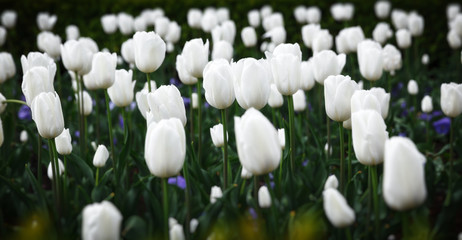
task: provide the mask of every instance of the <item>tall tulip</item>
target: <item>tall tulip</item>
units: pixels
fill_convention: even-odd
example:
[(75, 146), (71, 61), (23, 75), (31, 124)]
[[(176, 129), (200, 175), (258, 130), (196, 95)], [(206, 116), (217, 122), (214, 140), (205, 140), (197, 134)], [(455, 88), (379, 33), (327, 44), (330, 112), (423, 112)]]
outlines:
[(203, 76), (203, 71), (205, 66), (208, 62), (209, 46), (208, 39), (204, 44), (202, 39), (197, 38), (186, 42), (183, 49), (182, 55), (185, 59), (184, 63), (187, 70), (193, 77), (200, 78)]
[(336, 75), (338, 76), (329, 76), (324, 83), (324, 88), (325, 106), (327, 115), (333, 120), (338, 122), (342, 122), (350, 118), (351, 110), (351, 97), (356, 90), (358, 90), (358, 84), (354, 81), (348, 76)]
[(368, 109), (375, 110), (381, 115), (384, 120), (388, 116), (390, 96), (390, 93), (386, 93), (383, 88), (373, 88), (369, 90), (361, 90), (355, 91), (351, 98), (351, 114), (359, 111)]
[(382, 49), (379, 43), (371, 40), (366, 40), (358, 43), (358, 52), (357, 52), (360, 71), (361, 75), (366, 79), (370, 81), (376, 81), (381, 78), (383, 71), (383, 60)]
[(120, 229), (123, 217), (119, 210), (110, 202), (106, 200), (100, 203), (95, 203), (85, 206), (82, 212), (82, 240), (103, 239), (109, 239), (118, 240), (120, 237)]
[(61, 106), (61, 102), (57, 93), (55, 92), (42, 92), (34, 98), (31, 104), (32, 119), (34, 120), (37, 126), (39, 132), (41, 136), (45, 138), (50, 139), (57, 137), (63, 131), (64, 127), (64, 120)]
[(335, 75), (339, 75), (342, 71), (343, 67), (345, 66), (346, 60), (346, 54), (338, 54), (338, 55), (334, 52), (330, 50), (324, 50), (314, 55), (312, 59), (313, 63), (313, 74), (316, 81), (322, 85), (324, 85), (324, 82), (328, 76)]
[(233, 71), (230, 65), (225, 59), (220, 59), (209, 62), (204, 69), (204, 80), (203, 86), (205, 90), (205, 97), (208, 103), (212, 106), (218, 109), (225, 109), (232, 105), (234, 101), (235, 97), (234, 83), (234, 78)]
[(67, 129), (64, 129), (60, 135), (56, 137), (56, 144), (57, 152), (62, 155), (69, 155), (72, 151), (72, 140), (69, 131), (68, 127)]
[(111, 100), (116, 106), (121, 107), (125, 107), (129, 105), (133, 102), (134, 93), (133, 92), (135, 86), (136, 80), (132, 81), (133, 74), (132, 70), (127, 71), (122, 69), (123, 70), (115, 70), (115, 80), (112, 86), (108, 88), (108, 93)]
[(56, 65), (50, 65), (46, 68), (41, 66), (34, 67), (27, 71), (23, 77), (23, 81), (21, 87), (27, 103), (30, 107), (36, 95), (37, 96), (42, 92), (55, 92), (53, 84), (56, 69)]
[(147, 97), (147, 101), (150, 108), (150, 111), (153, 116), (153, 120), (157, 122), (163, 119), (168, 119), (173, 117), (178, 118), (181, 122), (184, 127), (186, 124), (186, 119), (185, 108), (184, 103), (178, 88), (173, 85), (163, 85), (155, 91), (153, 93), (149, 93)]
[(107, 89), (112, 86), (115, 80), (115, 72), (117, 64), (117, 57), (116, 53), (98, 52), (93, 57), (91, 70), (88, 74), (84, 76), (84, 80), (85, 86), (90, 85), (94, 86), (97, 89)]

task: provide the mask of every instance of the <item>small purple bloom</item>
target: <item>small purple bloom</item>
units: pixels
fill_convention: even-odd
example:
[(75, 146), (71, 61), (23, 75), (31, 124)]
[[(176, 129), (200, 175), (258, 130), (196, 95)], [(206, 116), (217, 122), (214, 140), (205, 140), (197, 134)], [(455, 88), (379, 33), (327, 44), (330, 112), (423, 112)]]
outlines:
[(118, 144), (117, 143), (117, 138), (114, 137), (113, 142), (114, 145)]
[(187, 97), (184, 97), (182, 96), (185, 107), (185, 108), (189, 108), (189, 107), (191, 103), (191, 99)]
[(313, 108), (311, 103), (308, 103), (308, 109), (309, 111), (313, 111)]
[(445, 117), (439, 120), (434, 122), (433, 125), (433, 126), (435, 130), (438, 134), (446, 135), (450, 130), (451, 123), (451, 119), (447, 117)]
[(206, 102), (202, 105), (207, 109), (210, 107), (210, 106), (208, 102)]
[(433, 111), (432, 113), (432, 117), (437, 117), (442, 115), (443, 114), (442, 111)]
[(118, 117), (119, 123), (119, 127), (120, 125), (121, 129), (124, 129), (124, 122), (123, 118), (119, 113)]
[(249, 213), (253, 219), (257, 219), (258, 216), (254, 208), (249, 208)]
[(75, 136), (79, 138), (80, 137), (80, 133), (77, 129), (77, 131), (75, 131)]
[(72, 96), (68, 96), (67, 99), (67, 101), (71, 102), (72, 100)]
[(177, 176), (175, 177), (170, 177), (168, 180), (168, 184), (175, 185), (182, 189), (185, 189), (186, 187), (186, 183), (185, 179), (181, 176)]
[(274, 181), (272, 181), (270, 182), (270, 186), (273, 190), (275, 185)]
[(92, 106), (96, 106), (96, 100), (92, 99)]
[(136, 107), (137, 106), (135, 101), (133, 101), (130, 105), (130, 110), (133, 111)]
[(111, 101), (109, 103), (109, 107), (111, 111), (115, 108), (115, 104)]
[(398, 135), (402, 137), (406, 137), (408, 135), (404, 132), (400, 132)]
[(270, 180), (273, 180), (274, 178), (273, 174), (271, 173), (269, 173), (269, 176)]
[(304, 160), (306, 161), (303, 161), (302, 166), (306, 167), (308, 164), (308, 160)]
[(422, 113), (421, 115), (420, 113), (419, 119), (426, 121), (430, 121), (432, 118), (432, 114)]
[(22, 120), (30, 120), (32, 119), (31, 115), (31, 111), (29, 107), (26, 105), (21, 105), (21, 106), (18, 112), (18, 118)]
[(170, 82), (169, 80), (170, 84), (177, 86), (178, 87), (180, 87), (182, 85), (181, 81), (177, 80), (179, 79), (174, 78), (170, 78)]

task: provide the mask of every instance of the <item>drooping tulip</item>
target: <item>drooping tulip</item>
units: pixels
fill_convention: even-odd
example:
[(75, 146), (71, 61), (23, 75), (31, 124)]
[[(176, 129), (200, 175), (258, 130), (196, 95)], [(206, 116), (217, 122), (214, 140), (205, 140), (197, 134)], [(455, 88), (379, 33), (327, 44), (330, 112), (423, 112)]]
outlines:
[(64, 129), (60, 135), (55, 139), (56, 143), (56, 148), (58, 153), (62, 155), (67, 155), (71, 154), (72, 150), (72, 139), (68, 128), (66, 129)]
[(225, 109), (232, 105), (235, 99), (234, 81), (234, 77), (232, 68), (227, 60), (220, 59), (209, 62), (204, 69), (204, 74), (203, 87), (205, 91), (205, 97), (207, 102), (212, 106), (218, 109)]
[(177, 87), (173, 85), (163, 85), (153, 92), (148, 94), (147, 99), (148, 104), (154, 121), (158, 122), (163, 119), (178, 118), (181, 122), (184, 127), (187, 121), (186, 116), (184, 102), (179, 91)]
[(39, 134), (43, 137), (47, 139), (51, 139), (56, 137), (60, 135), (64, 129), (64, 121), (60, 98), (56, 92), (42, 92), (34, 98), (31, 104), (31, 108), (32, 118), (36, 124)]
[(352, 80), (349, 76), (338, 75), (334, 76), (329, 76), (324, 83), (324, 95), (326, 112), (329, 117), (333, 120), (338, 122), (342, 122), (349, 119), (351, 115), (351, 98), (354, 92), (358, 90), (358, 86), (356, 82)]
[(342, 71), (343, 67), (345, 66), (346, 60), (346, 54), (340, 54), (338, 55), (334, 52), (330, 50), (324, 50), (315, 55), (312, 59), (313, 63), (313, 74), (316, 81), (322, 85), (323, 85), (326, 78), (332, 75), (339, 75)]
[(376, 81), (380, 79), (382, 75), (383, 71), (383, 59), (382, 48), (379, 43), (371, 40), (364, 40), (358, 44), (358, 51), (357, 53), (358, 57), (358, 61), (361, 75), (366, 79), (370, 81)]
[(261, 186), (258, 191), (258, 201), (260, 208), (267, 208), (271, 207), (272, 201), (271, 202), (271, 197), (269, 192), (267, 186)]
[(110, 202), (106, 200), (100, 203), (95, 203), (85, 206), (82, 212), (82, 240), (105, 239), (111, 239), (116, 240), (120, 239), (120, 229), (123, 217), (119, 210)]
[(253, 108), (260, 109), (264, 107), (268, 101), (270, 90), (270, 73), (262, 63), (263, 59), (259, 61), (252, 58), (245, 58), (231, 64), (234, 78), (234, 91), (237, 101), (242, 108), (246, 109)]
[(325, 213), (331, 224), (338, 228), (346, 227), (354, 223), (355, 219), (355, 215), (354, 211), (348, 204), (346, 200), (337, 189), (333, 188), (329, 188), (323, 191), (323, 206)]
[(296, 42), (295, 44), (280, 44), (274, 49), (273, 53), (265, 52), (266, 56), (270, 64), (271, 68), (272, 75), (279, 92), (284, 95), (292, 95), (300, 88), (301, 74), (301, 51), (299, 46)]
[(456, 117), (462, 113), (462, 84), (459, 84), (452, 82), (448, 84), (444, 82), (441, 86), (441, 98), (440, 100), (441, 108), (443, 112), (446, 116), (452, 117)]
[(133, 92), (136, 82), (137, 81), (132, 81), (133, 74), (132, 70), (127, 71), (123, 69), (115, 71), (115, 80), (112, 86), (108, 88), (108, 93), (111, 100), (116, 106), (120, 107), (124, 107), (130, 105), (133, 101), (134, 94)]
[(383, 181), (383, 196), (386, 204), (391, 208), (398, 211), (404, 211), (420, 205), (425, 201), (427, 193), (425, 182), (425, 165), (426, 159), (424, 155), (420, 153), (415, 145), (410, 139), (403, 137), (393, 137), (386, 141), (385, 145)]
[(137, 68), (141, 71), (145, 73), (149, 73), (153, 72), (157, 70), (164, 60), (166, 51), (166, 46), (165, 42), (161, 39), (159, 35), (152, 31), (150, 32), (136, 32), (133, 37), (134, 43), (134, 51), (135, 61)]

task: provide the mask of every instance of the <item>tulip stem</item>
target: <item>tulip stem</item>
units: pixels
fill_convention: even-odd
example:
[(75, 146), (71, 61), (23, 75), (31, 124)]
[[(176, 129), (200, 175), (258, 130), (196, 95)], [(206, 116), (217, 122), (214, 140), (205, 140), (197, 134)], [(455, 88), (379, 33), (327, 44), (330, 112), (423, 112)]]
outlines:
[(57, 68), (57, 74), (56, 74), (58, 85), (58, 95), (60, 95), (61, 97), (62, 91), (61, 77), (61, 73), (59, 61), (58, 59), (55, 63)]
[(56, 178), (56, 168), (54, 160), (54, 155), (52, 150), (52, 146), (51, 139), (48, 139), (48, 146), (50, 162), (52, 167), (53, 179), (51, 180), (52, 184), (52, 189), (56, 203), (56, 205), (58, 201), (57, 198), (57, 184), (55, 180)]
[(294, 173), (294, 155), (295, 151), (294, 144), (294, 108), (293, 97), (294, 96), (290, 95), (288, 97), (288, 101), (289, 121), (289, 136), (290, 144), (289, 148), (290, 156), (290, 166), (292, 174)]
[(228, 160), (228, 151), (227, 128), (226, 113), (226, 109), (221, 109), (221, 113), (223, 129), (223, 160), (224, 158), (223, 165), (223, 190), (226, 190), (228, 186), (228, 180), (232, 179)]
[(375, 227), (376, 239), (379, 239), (379, 235), (380, 231), (379, 226), (379, 203), (377, 187), (378, 187), (377, 168), (377, 166), (369, 166), (371, 175), (372, 184), (373, 198), (374, 218)]
[(346, 131), (348, 132), (348, 182), (351, 181), (352, 175), (352, 131), (350, 130)]
[(193, 86), (189, 85), (190, 104), (189, 106), (190, 112), (190, 123), (189, 121), (190, 129), (190, 139), (191, 143), (194, 143), (194, 110), (192, 106), (192, 96), (193, 90), (192, 92), (192, 87)]
[(127, 110), (126, 112), (125, 107), (123, 107), (121, 108), (123, 120), (124, 134), (124, 144), (126, 144), (128, 140), (129, 134), (129, 130), (128, 115)]
[[(198, 153), (197, 157), (198, 157), (199, 164), (202, 168), (201, 149), (201, 148), (202, 142), (201, 144), (202, 134), (202, 117), (201, 110), (202, 106), (201, 99), (202, 98), (201, 91), (202, 86), (201, 85), (200, 80), (198, 80), (197, 83), (197, 88), (198, 102), (197, 100), (198, 106), (198, 148)], [(192, 102), (192, 99), (191, 100)]]
[(95, 187), (97, 187), (99, 182), (99, 167), (97, 167), (96, 172), (95, 183)]
[(149, 73), (146, 73), (148, 88), (149, 92), (152, 92), (151, 83)]
[(254, 199), (256, 203), (256, 208), (258, 209), (259, 206), (258, 201), (258, 185), (257, 180), (258, 182), (258, 176), (254, 176), (254, 182), (253, 180), (254, 190)]
[(60, 193), (61, 195), (60, 185), (59, 164), (56, 148), (55, 141), (54, 139), (49, 139), (49, 150), (51, 153), (51, 159), (50, 159), (52, 167), (53, 174), (53, 178), (52, 182), (54, 183), (55, 187), (57, 205), (57, 209), (58, 217), (59, 218), (61, 206), (60, 205), (61, 203), (60, 198), (61, 200)]
[(5, 100), (4, 101), (3, 99), (2, 104), (9, 103), (14, 103), (26, 105), (28, 104), (24, 101), (15, 99), (7, 99)]
[(39, 185), (40, 186), (42, 187), (42, 177), (41, 160), (41, 153), (42, 143), (40, 134), (37, 134), (38, 138), (37, 139), (37, 152), (38, 150), (37, 157), (37, 177)]
[(82, 128), (80, 132), (80, 137), (82, 141), (82, 143), (81, 147), (83, 147), (83, 150), (81, 154), (83, 155), (84, 159), (86, 159), (86, 118), (84, 114), (85, 112), (85, 107), (83, 94), (84, 90), (83, 83), (83, 76), (81, 76), (80, 79), (80, 81), (78, 81), (78, 84), (80, 84), (80, 105), (82, 109), (82, 110), (80, 113)]
[(162, 181), (163, 199), (163, 211), (164, 229), (164, 239), (168, 240), (169, 238), (169, 233), (168, 210), (168, 205), (167, 180), (166, 178), (162, 178), (161, 181)]
[(344, 189), (344, 134), (343, 123), (341, 122), (338, 123), (339, 128), (340, 146), (340, 191), (343, 195)]
[(185, 161), (184, 163), (183, 170), (183, 174), (186, 182), (185, 193), (185, 197), (186, 207), (187, 211), (185, 224), (186, 232), (186, 239), (190, 239), (190, 229), (191, 211), (191, 205), (190, 200), (191, 202), (190, 189), (190, 185), (188, 169), (188, 161)]
[[(117, 167), (116, 160), (114, 152), (114, 147), (112, 131), (111, 112), (109, 106), (109, 98), (108, 94), (107, 89), (104, 90), (105, 96), (105, 100), (107, 113), (107, 117), (109, 130), (109, 137), (111, 149), (111, 154), (113, 162), (114, 172), (117, 173)], [(118, 174), (115, 174), (116, 180), (119, 180), (117, 176), (116, 175)]]
[(450, 151), (449, 164), (450, 162), (449, 174), (448, 193), (447, 193), (444, 205), (447, 206), (450, 204), (452, 195), (453, 169), (453, 132), (454, 118), (451, 117), (450, 126)]

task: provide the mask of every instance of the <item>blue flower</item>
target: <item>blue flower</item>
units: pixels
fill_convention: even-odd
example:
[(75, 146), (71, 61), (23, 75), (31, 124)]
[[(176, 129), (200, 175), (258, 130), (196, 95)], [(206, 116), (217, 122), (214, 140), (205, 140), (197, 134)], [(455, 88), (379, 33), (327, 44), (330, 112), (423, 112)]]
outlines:
[(81, 137), (80, 136), (80, 132), (77, 130), (78, 131), (74, 131), (76, 132), (74, 133), (77, 138)]
[(170, 81), (169, 79), (170, 84), (174, 85), (178, 87), (180, 87), (182, 85), (181, 81), (177, 80), (179, 79), (174, 78), (170, 78)]
[(111, 111), (115, 108), (115, 104), (111, 101), (109, 103), (109, 107)]
[(404, 132), (400, 132), (398, 135), (402, 137), (406, 137), (408, 135)]
[(249, 208), (249, 211), (248, 211), (251, 216), (253, 219), (257, 219), (258, 216), (254, 208)]
[(181, 176), (177, 176), (175, 177), (170, 177), (168, 180), (168, 184), (175, 185), (182, 189), (185, 189), (186, 187), (186, 183), (185, 179)]
[(30, 120), (32, 119), (31, 115), (31, 111), (29, 107), (26, 105), (21, 105), (21, 106), (18, 112), (18, 118), (22, 120)]
[(191, 99), (187, 97), (184, 97), (182, 96), (185, 107), (185, 108), (189, 108), (191, 103)]
[(451, 119), (447, 117), (445, 117), (439, 120), (434, 122), (433, 125), (434, 128), (437, 133), (440, 134), (445, 135), (449, 132), (451, 124)]
[(124, 129), (124, 122), (123, 118), (119, 113), (118, 117), (119, 123), (120, 128), (123, 129)]

